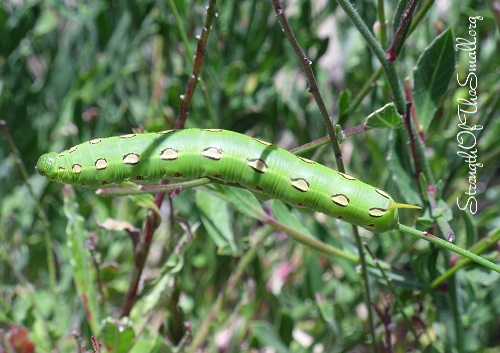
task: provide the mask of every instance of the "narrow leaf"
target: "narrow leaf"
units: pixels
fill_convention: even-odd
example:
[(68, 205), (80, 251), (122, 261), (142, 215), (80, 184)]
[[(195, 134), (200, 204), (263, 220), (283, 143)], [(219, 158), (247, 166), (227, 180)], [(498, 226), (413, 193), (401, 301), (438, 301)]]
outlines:
[(68, 220), (66, 231), (68, 239), (68, 246), (70, 250), (71, 262), (73, 269), (74, 281), (77, 292), (80, 297), (83, 306), (85, 306), (84, 312), (86, 313), (88, 322), (95, 336), (99, 334), (98, 324), (100, 320), (99, 308), (97, 300), (96, 282), (96, 274), (91, 262), (90, 251), (86, 248), (87, 236), (84, 226), (84, 219), (78, 212), (73, 188), (67, 187), (64, 200), (64, 212)]

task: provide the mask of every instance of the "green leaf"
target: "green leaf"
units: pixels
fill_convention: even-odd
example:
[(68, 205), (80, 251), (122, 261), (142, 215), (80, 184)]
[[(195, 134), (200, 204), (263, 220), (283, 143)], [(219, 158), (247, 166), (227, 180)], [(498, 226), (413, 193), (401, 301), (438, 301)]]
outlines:
[(433, 218), (427, 217), (420, 217), (416, 220), (415, 227), (418, 229), (427, 229), (435, 224), (435, 222)]
[(218, 197), (204, 190), (199, 190), (196, 194), (196, 201), (198, 209), (200, 213), (201, 220), (211, 238), (218, 247), (220, 254), (231, 255), (235, 255), (238, 251), (232, 229), (232, 214), (226, 202)]
[(215, 185), (215, 188), (217, 195), (233, 205), (238, 211), (250, 217), (258, 220), (262, 220), (264, 213), (265, 213), (260, 203), (252, 193), (247, 190), (241, 188), (227, 187), (223, 187), (219, 185)]
[(90, 253), (86, 246), (88, 239), (87, 233), (84, 227), (84, 218), (78, 213), (74, 189), (67, 186), (64, 201), (64, 212), (67, 218), (68, 222), (66, 229), (68, 246), (70, 253), (75, 285), (78, 294), (80, 298), (90, 326), (94, 334), (97, 336), (99, 332), (98, 323), (100, 320), (99, 308), (97, 300), (97, 291), (95, 287), (97, 281), (97, 277), (93, 266), (92, 266)]
[(281, 223), (299, 232), (312, 238), (315, 238), (310, 231), (310, 230), (305, 227), (304, 226), (290, 210), (286, 207), (284, 203), (278, 200), (272, 200), (272, 208), (274, 215), (275, 219)]
[(39, 16), (34, 29), (34, 34), (37, 36), (42, 36), (47, 34), (55, 29), (58, 23), (58, 21), (57, 14), (50, 10), (44, 10), (40, 16)]
[(339, 100), (339, 116), (343, 116), (347, 114), (348, 112), (349, 105), (352, 99), (352, 95), (350, 91), (348, 90), (343, 90), (340, 95)]
[(453, 34), (451, 29), (447, 29), (430, 44), (424, 51), (419, 58), (414, 69), (414, 100), (416, 107), (418, 119), (420, 124), (419, 128), (425, 132), (428, 129), (442, 98), (448, 90), (451, 79), (455, 71), (456, 61), (454, 46)]
[(334, 307), (331, 302), (324, 300), (320, 293), (316, 293), (316, 302), (321, 316), (330, 329), (331, 330), (336, 333), (338, 332), (338, 326), (336, 322), (334, 310)]
[(143, 207), (141, 208), (146, 208), (151, 210), (155, 212), (155, 213), (159, 215), (159, 210), (154, 201), (154, 196), (150, 194), (138, 194), (136, 195), (131, 195), (129, 196), (137, 205)]
[(162, 335), (157, 335), (151, 336), (150, 334), (144, 333), (138, 339), (133, 347), (131, 348), (130, 353), (152, 353), (169, 352), (173, 350), (173, 349), (168, 350), (166, 347), (167, 343), (164, 343)]
[(130, 323), (128, 318), (123, 318), (119, 321), (113, 318), (107, 317), (103, 325), (102, 331), (102, 337), (104, 341), (110, 352), (119, 353), (125, 353), (129, 351), (132, 344), (135, 339), (135, 333), (133, 328)]
[(287, 310), (280, 310), (277, 320), (278, 322), (278, 331), (280, 339), (288, 346), (293, 340), (294, 318), (292, 314)]
[(259, 341), (262, 346), (266, 347), (270, 347), (274, 349), (278, 353), (288, 353), (289, 351), (285, 345), (280, 339), (275, 329), (272, 325), (267, 322), (261, 321), (254, 321), (250, 326), (254, 336)]
[(372, 113), (365, 119), (365, 123), (366, 127), (371, 128), (398, 128), (402, 123), (402, 119), (400, 114), (398, 113), (394, 103), (390, 103)]
[[(391, 171), (391, 176), (392, 180), (402, 196), (404, 197), (404, 203), (415, 205), (421, 205), (421, 200), (419, 194), (415, 191), (416, 181), (409, 176), (403, 165), (399, 159), (395, 147), (395, 141), (391, 141), (390, 148), (387, 157), (387, 161), (389, 168)], [(399, 202), (403, 201), (397, 200)]]

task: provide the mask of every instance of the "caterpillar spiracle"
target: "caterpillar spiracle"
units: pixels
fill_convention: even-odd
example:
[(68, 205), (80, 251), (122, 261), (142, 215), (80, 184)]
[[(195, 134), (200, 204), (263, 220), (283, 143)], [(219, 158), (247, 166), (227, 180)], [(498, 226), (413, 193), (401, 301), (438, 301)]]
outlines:
[(61, 153), (49, 152), (39, 158), (36, 168), (40, 174), (55, 181), (95, 188), (130, 181), (142, 184), (152, 184), (164, 179), (168, 184), (205, 178), (228, 184), (238, 184), (255, 194), (282, 201), (295, 207), (314, 210), (380, 234), (398, 227), (398, 208), (420, 208), (416, 206), (396, 203), (389, 194), (382, 190), (362, 182), (351, 176), (335, 171), (315, 162), (295, 155), (264, 141), (234, 132), (216, 129), (184, 129), (163, 131), (156, 133), (134, 134), (92, 140), (75, 146)]

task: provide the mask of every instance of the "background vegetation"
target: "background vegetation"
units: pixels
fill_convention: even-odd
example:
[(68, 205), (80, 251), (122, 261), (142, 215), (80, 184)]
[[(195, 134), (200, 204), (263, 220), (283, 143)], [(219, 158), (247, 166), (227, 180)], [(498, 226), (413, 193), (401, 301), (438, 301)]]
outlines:
[[(369, 283), (364, 287), (352, 228), (347, 224), (313, 213), (302, 213), (273, 200), (263, 204), (265, 213), (303, 234), (314, 237), (339, 253), (317, 251), (290, 239), (283, 230), (260, 213), (242, 210), (240, 200), (225, 188), (206, 187), (185, 191), (160, 207), (161, 223), (154, 235), (137, 294), (130, 297), (130, 284), (137, 268), (132, 240), (140, 238), (153, 197), (101, 198), (92, 191), (49, 182), (33, 170), (39, 156), (48, 151), (59, 151), (92, 138), (128, 133), (133, 129), (156, 131), (174, 127), (193, 63), (193, 54), (206, 17), (206, 1), (57, 1), (3, 1), (0, 5), (0, 119), (5, 121), (21, 158), (17, 158), (4, 140), (0, 146), (0, 352), (78, 352), (80, 344), (90, 351), (92, 335), (109, 352), (328, 352), (363, 351), (496, 352), (500, 346), (500, 275), (479, 265), (461, 262), (448, 251), (394, 230), (377, 237), (362, 230), (361, 235), (373, 255), (380, 259), (383, 273), (372, 264), (367, 268)], [(470, 60), (465, 52), (454, 53), (450, 62), (443, 64), (439, 51), (430, 53), (430, 60), (452, 69), (450, 78), (433, 77), (429, 82), (443, 95), (434, 114), (423, 114), (426, 157), (442, 192), (442, 218), (455, 232), (457, 245), (474, 250), (497, 264), (500, 221), (499, 107), (498, 12), (491, 10), (498, 1), (427, 1), (417, 9), (422, 13), (394, 66), (401, 84), (408, 76), (410, 86), (416, 84), (413, 71), (421, 54), (449, 27), (449, 38), (468, 36), (469, 16), (484, 16), (477, 28), (477, 68), (479, 103), (476, 123), (485, 127), (476, 136), (479, 160), (485, 167), (478, 169), (478, 212), (474, 216), (457, 208), (456, 201), (468, 189), (468, 165), (457, 154), (457, 99), (469, 95), (456, 81), (456, 73), (465, 78)], [(201, 80), (194, 94), (186, 127), (221, 128), (256, 136), (286, 148), (296, 147), (327, 134), (298, 60), (283, 33), (270, 1), (220, 1), (206, 47)], [(385, 75), (373, 76), (381, 65), (336, 1), (287, 1), (283, 8), (300, 45), (307, 53), (331, 118), (345, 129), (363, 124), (367, 116), (393, 100)], [(424, 206), (424, 212), (404, 212), (402, 222), (414, 225), (414, 214), (423, 215), (416, 225), (437, 235), (441, 233), (412, 173), (411, 155), (401, 129), (375, 129), (347, 137), (340, 147), (348, 173), (390, 192), (399, 202), (415, 202)], [(359, 1), (356, 8), (368, 27), (380, 34), (380, 13), (385, 13), (389, 43), (400, 18), (396, 2)], [(323, 146), (305, 156), (335, 168), (334, 153)], [(368, 316), (367, 287), (376, 312), (373, 319)], [(16, 162), (21, 160), (28, 172), (26, 181)], [(359, 103), (353, 98), (365, 91)], [(129, 313), (125, 303), (133, 304)]]

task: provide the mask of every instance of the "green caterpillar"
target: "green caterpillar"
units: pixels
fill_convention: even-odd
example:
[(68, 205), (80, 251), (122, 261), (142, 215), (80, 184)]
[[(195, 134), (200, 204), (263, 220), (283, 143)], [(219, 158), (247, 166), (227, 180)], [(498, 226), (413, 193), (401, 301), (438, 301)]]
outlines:
[(313, 161), (300, 157), (266, 142), (230, 131), (215, 129), (184, 129), (142, 134), (133, 134), (93, 140), (73, 147), (60, 153), (51, 152), (43, 155), (39, 158), (36, 168), (40, 174), (56, 181), (96, 188), (104, 185), (117, 184), (128, 181), (144, 184), (152, 184), (164, 179), (168, 184), (205, 178), (228, 184), (238, 184), (254, 193), (268, 198), (279, 199), (295, 207), (315, 210), (378, 233), (398, 228), (398, 208), (420, 208), (415, 206), (396, 203), (386, 192), (362, 182), (351, 176), (337, 172)]

